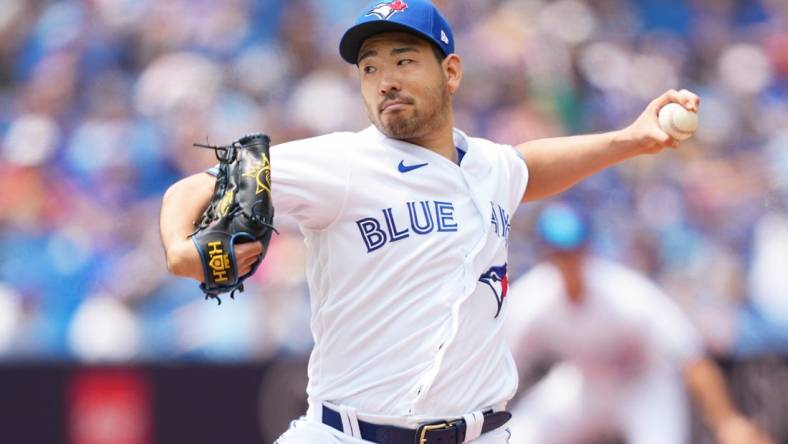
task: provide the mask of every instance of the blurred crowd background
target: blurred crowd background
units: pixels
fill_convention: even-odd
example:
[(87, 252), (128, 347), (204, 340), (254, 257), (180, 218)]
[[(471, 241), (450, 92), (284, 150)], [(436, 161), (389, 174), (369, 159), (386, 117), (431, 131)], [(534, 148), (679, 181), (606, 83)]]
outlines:
[[(0, 20), (0, 361), (91, 363), (162, 362), (258, 362), (310, 352), (308, 297), (303, 270), (303, 245), (295, 224), (283, 218), (264, 265), (236, 299), (219, 307), (203, 300), (196, 283), (168, 276), (158, 235), (158, 212), (163, 191), (178, 179), (213, 165), (212, 152), (191, 147), (193, 142), (227, 143), (248, 132), (267, 131), (276, 143), (341, 130), (359, 130), (368, 125), (358, 91), (355, 69), (339, 61), (338, 38), (366, 2), (362, 0), (2, 0)], [(455, 100), (458, 126), (470, 134), (512, 144), (535, 138), (617, 129), (630, 123), (651, 99), (670, 88), (688, 88), (702, 96), (699, 132), (677, 151), (633, 160), (584, 182), (565, 197), (589, 208), (598, 235), (594, 244), (599, 253), (637, 267), (659, 282), (692, 317), (715, 356), (733, 359), (784, 355), (788, 350), (788, 13), (786, 0), (457, 0), (438, 2), (454, 27), (466, 77)], [(540, 204), (523, 205), (513, 223), (510, 266), (512, 279), (523, 273), (541, 257), (529, 239)]]

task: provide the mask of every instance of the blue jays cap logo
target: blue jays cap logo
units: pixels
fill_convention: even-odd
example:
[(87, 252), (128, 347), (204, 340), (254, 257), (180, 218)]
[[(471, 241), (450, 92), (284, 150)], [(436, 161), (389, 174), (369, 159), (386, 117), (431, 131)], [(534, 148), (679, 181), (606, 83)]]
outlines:
[(383, 20), (387, 20), (395, 14), (405, 10), (409, 7), (406, 2), (402, 0), (388, 0), (390, 1), (385, 1), (378, 4), (366, 15), (375, 15)]
[(497, 310), (495, 316), (496, 319), (501, 312), (503, 302), (508, 292), (507, 264), (503, 264), (502, 266), (493, 266), (479, 277), (479, 281), (488, 285), (493, 292), (497, 302)]

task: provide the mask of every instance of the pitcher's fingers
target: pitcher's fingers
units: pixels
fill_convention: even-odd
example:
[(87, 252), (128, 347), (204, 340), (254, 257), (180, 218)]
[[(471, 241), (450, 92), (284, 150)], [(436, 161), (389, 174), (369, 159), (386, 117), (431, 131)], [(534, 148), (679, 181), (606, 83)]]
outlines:
[(254, 256), (246, 258), (239, 260), (239, 268), (243, 269), (244, 268), (249, 268), (253, 266), (259, 259), (259, 254), (258, 256)]
[(678, 91), (674, 89), (670, 89), (652, 101), (649, 105), (653, 112), (654, 116), (656, 116), (660, 109), (669, 103), (676, 102), (680, 103), (681, 97)]
[(657, 125), (652, 130), (650, 133), (650, 137), (658, 144), (664, 146), (670, 145), (674, 140), (671, 136)]
[(700, 97), (688, 90), (684, 89), (680, 91), (673, 89), (671, 89), (652, 101), (649, 106), (657, 113), (663, 107), (669, 103), (678, 103), (687, 109), (697, 112), (700, 104)]
[(680, 102), (679, 102), (683, 107), (689, 110), (697, 112), (700, 104), (700, 97), (688, 90), (683, 89), (679, 91)]
[(258, 241), (255, 242), (245, 243), (235, 245), (235, 255), (237, 259), (241, 262), (245, 259), (250, 258), (255, 258), (261, 254), (262, 254), (263, 248), (262, 243)]

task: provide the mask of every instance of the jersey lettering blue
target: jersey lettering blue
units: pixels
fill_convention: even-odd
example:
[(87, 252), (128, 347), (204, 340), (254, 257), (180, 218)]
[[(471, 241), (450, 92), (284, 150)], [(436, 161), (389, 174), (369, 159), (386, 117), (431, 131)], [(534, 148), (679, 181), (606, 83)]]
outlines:
[(441, 232), (446, 232), (457, 231), (458, 226), (454, 219), (454, 208), (451, 202), (441, 202), (437, 201), (434, 202), (435, 206), (438, 231)]
[(408, 229), (406, 228), (398, 232), (393, 216), (391, 207), (383, 210), (386, 222), (389, 237), (389, 241), (392, 242), (403, 239), (409, 237)]
[(510, 219), (509, 215), (503, 207), (492, 202), (491, 202), (491, 222), (494, 228), (494, 232), (500, 237), (508, 240), (509, 232), (511, 228)]
[(410, 237), (412, 233), (418, 235), (426, 235), (434, 231), (441, 232), (458, 232), (458, 224), (454, 218), (455, 209), (452, 202), (432, 201), (419, 201), (417, 202), (407, 202), (408, 220), (397, 222), (394, 217), (392, 208), (381, 209), (383, 218), (369, 217), (355, 221), (368, 253), (378, 250), (387, 244)]
[(434, 226), (431, 208), (428, 201), (420, 201), (424, 221), (420, 224), (416, 208), (416, 202), (411, 202), (407, 203), (408, 210), (410, 218), (411, 226), (414, 232), (418, 234), (428, 234), (433, 230)]

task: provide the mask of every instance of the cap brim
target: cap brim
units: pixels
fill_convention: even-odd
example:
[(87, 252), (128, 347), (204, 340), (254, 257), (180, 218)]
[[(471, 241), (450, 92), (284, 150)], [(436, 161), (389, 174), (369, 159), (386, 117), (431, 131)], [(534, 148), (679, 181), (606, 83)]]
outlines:
[(350, 28), (343, 36), (340, 42), (340, 56), (347, 62), (351, 64), (357, 64), (358, 60), (358, 54), (364, 41), (373, 35), (385, 32), (406, 32), (422, 38), (432, 43), (432, 37), (410, 27), (396, 22), (380, 20), (373, 21), (361, 23)]

